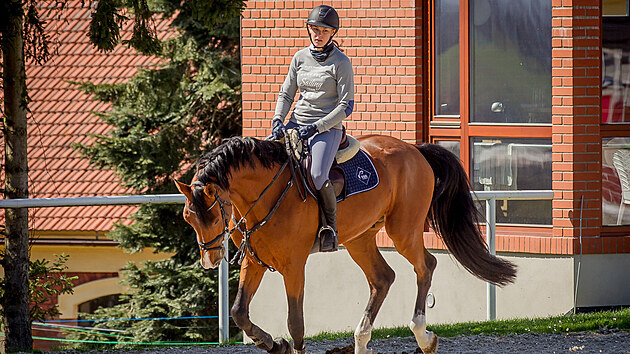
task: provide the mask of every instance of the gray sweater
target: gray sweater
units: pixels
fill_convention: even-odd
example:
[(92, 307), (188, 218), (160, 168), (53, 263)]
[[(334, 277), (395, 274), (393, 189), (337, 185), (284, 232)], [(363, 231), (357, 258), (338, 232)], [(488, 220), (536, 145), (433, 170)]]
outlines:
[(292, 106), (296, 92), (299, 88), (300, 95), (290, 120), (301, 125), (315, 124), (319, 132), (323, 132), (332, 128), (341, 129), (343, 119), (350, 115), (354, 107), (354, 85), (352, 65), (348, 57), (335, 47), (325, 61), (320, 63), (313, 58), (308, 47), (297, 52), (292, 59), (287, 76), (281, 88), (278, 99), (273, 119), (283, 121)]

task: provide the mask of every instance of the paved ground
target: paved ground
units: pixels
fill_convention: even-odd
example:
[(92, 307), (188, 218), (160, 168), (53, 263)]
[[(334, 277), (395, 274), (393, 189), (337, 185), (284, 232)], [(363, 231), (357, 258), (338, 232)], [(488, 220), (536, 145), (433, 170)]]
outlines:
[[(562, 334), (539, 334), (535, 333), (503, 336), (485, 336), (481, 335), (467, 336), (460, 336), (440, 339), (439, 353), (588, 353), (630, 353), (630, 332), (605, 330), (594, 333), (588, 332), (582, 332)], [(174, 353), (264, 353), (251, 345), (235, 345), (215, 348), (183, 347), (175, 347), (145, 350), (119, 351), (92, 351), (87, 353), (169, 354)], [(412, 336), (405, 338), (393, 338), (372, 341), (368, 347), (376, 353), (416, 353), (417, 346)], [(353, 353), (352, 342), (350, 338), (322, 342), (306, 341), (306, 347), (308, 353)], [(71, 351), (59, 352), (60, 354), (79, 353)]]

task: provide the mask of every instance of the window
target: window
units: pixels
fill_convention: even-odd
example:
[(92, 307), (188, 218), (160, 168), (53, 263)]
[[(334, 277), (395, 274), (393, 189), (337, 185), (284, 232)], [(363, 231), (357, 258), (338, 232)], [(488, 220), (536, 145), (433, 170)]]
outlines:
[(471, 105), (471, 122), (506, 123), (551, 123), (551, 0), (520, 0), (479, 0), (471, 2), (470, 39)]
[(603, 23), (602, 73), (602, 123), (626, 123), (630, 122), (630, 22), (627, 18), (604, 18)]
[[(490, 138), (474, 137), (472, 141), (473, 159), (471, 171), (471, 180), (474, 190), (481, 191), (522, 190), (550, 190), (552, 186), (551, 176), (552, 166), (552, 152), (551, 139), (507, 138)], [(497, 200), (499, 204), (497, 208), (497, 223), (551, 225), (551, 200), (532, 201), (510, 200)]]
[(630, 138), (607, 138), (603, 139), (602, 146), (603, 151), (602, 156), (602, 221), (603, 225), (615, 225), (630, 224), (630, 210), (625, 210), (627, 205), (630, 204)]
[[(433, 0), (431, 10), (432, 65), (430, 74), (433, 94), (428, 105), (430, 110), (429, 135), (431, 140), (459, 154), (476, 190), (551, 190), (551, 0)], [(499, 201), (497, 223), (525, 225), (551, 225), (552, 217), (550, 200)]]
[(602, 0), (602, 12), (603, 16), (626, 16), (630, 15), (629, 0)]
[[(112, 307), (117, 305), (120, 303), (119, 299), (122, 294), (113, 294), (93, 299), (85, 302), (78, 305), (79, 319), (83, 319), (82, 318), (81, 314), (93, 314), (97, 309), (102, 308)], [(91, 327), (95, 323), (92, 321), (82, 321), (78, 323), (82, 326)]]
[(457, 69), (459, 65), (459, 30), (458, 26), (452, 26), (459, 22), (459, 0), (438, 0), (436, 3), (436, 21), (437, 31), (440, 35), (436, 39), (436, 60), (435, 64), (436, 80), (436, 92), (435, 111), (437, 115), (459, 115), (460, 111), (459, 86), (459, 72)]
[(630, 160), (630, 17), (603, 17), (602, 61), (602, 116), (601, 120), (602, 144), (602, 224), (607, 226), (630, 225), (630, 208), (625, 208), (630, 202), (630, 178), (629, 174)]

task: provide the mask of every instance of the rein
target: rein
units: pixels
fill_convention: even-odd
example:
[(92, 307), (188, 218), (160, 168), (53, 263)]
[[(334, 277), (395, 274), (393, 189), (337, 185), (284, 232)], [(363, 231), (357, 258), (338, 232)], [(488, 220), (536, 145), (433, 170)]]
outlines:
[[(243, 235), (243, 239), (237, 251), (229, 262), (231, 264), (237, 263), (241, 264), (246, 254), (249, 253), (257, 263), (272, 272), (277, 270), (266, 263), (259, 258), (251, 246), (251, 238), (252, 234), (262, 228), (273, 216), (295, 181), (301, 180), (302, 184), (306, 185), (305, 177), (300, 168), (300, 161), (296, 161), (293, 152), (295, 148), (288, 138), (284, 140), (288, 155), (287, 161), (281, 167), (271, 181), (263, 190), (258, 197), (243, 216), (237, 221), (232, 211), (231, 218), (235, 225), (232, 229), (229, 228), (230, 217), (225, 209), (225, 206), (233, 206), (230, 202), (221, 198), (215, 188), (215, 200), (212, 204), (205, 212), (209, 212), (217, 204), (219, 205), (224, 226), (224, 231), (208, 242), (201, 242), (197, 240), (199, 246), (202, 250), (209, 251), (214, 251), (219, 250), (223, 247), (223, 243), (237, 230)], [(290, 165), (291, 177), (279, 198), (264, 218), (250, 229), (247, 228), (247, 216), (264, 196), (270, 188), (278, 179), (287, 166)], [(306, 190), (302, 191), (298, 186), (296, 186), (301, 199), (304, 203), (306, 200)], [(191, 184), (196, 188), (204, 188), (205, 186), (201, 181), (196, 181)], [(186, 209), (193, 214), (198, 214), (186, 204)], [(309, 153), (302, 150), (300, 160)], [(220, 240), (217, 246), (211, 246)], [(308, 148), (308, 145), (301, 141), (300, 142)]]
[[(243, 216), (237, 221), (232, 211), (231, 219), (235, 224), (234, 228), (229, 228), (230, 217), (225, 209), (225, 206), (232, 206), (230, 202), (223, 199), (219, 196), (215, 188), (215, 200), (212, 204), (205, 212), (208, 212), (218, 204), (220, 209), (225, 231), (207, 242), (201, 242), (197, 240), (199, 246), (202, 250), (209, 251), (214, 251), (219, 250), (223, 247), (223, 243), (237, 230), (243, 234), (243, 240), (233, 258), (229, 261), (231, 265), (236, 262), (240, 265), (246, 253), (250, 254), (258, 264), (273, 272), (277, 270), (261, 260), (256, 254), (251, 246), (251, 235), (265, 225), (273, 216), (293, 184), (293, 176), (288, 182), (280, 197), (265, 217), (250, 229), (247, 228), (247, 217), (248, 215), (278, 179), (289, 163), (287, 160), (282, 166), (271, 181), (265, 188)], [(205, 186), (201, 181), (196, 181), (191, 184), (197, 188), (204, 188)], [(198, 214), (193, 210), (186, 204), (186, 209), (193, 214)]]
[(250, 229), (247, 229), (247, 222), (246, 217), (253, 209), (266, 193), (269, 189), (276, 181), (287, 166), (290, 161), (286, 161), (282, 166), (278, 172), (267, 186), (261, 193), (258, 198), (244, 215), (237, 221), (232, 213), (232, 219), (235, 223), (235, 226), (227, 232), (230, 234), (237, 230), (241, 232), (243, 236), (243, 240), (240, 246), (230, 262), (230, 264), (234, 264), (236, 262), (240, 265), (246, 253), (250, 254), (258, 264), (263, 266), (272, 272), (276, 272), (276, 269), (262, 261), (255, 253), (251, 246), (251, 235), (265, 225), (271, 218), (274, 215), (280, 204), (286, 196), (293, 183), (293, 178), (289, 179), (287, 184), (281, 195), (275, 204), (264, 218)]

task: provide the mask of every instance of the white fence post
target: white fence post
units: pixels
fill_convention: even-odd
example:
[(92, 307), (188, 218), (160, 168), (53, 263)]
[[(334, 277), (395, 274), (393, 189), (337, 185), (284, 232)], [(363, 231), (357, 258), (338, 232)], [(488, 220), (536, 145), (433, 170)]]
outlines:
[(220, 278), (219, 287), (219, 343), (222, 344), (227, 343), (229, 339), (229, 314), (228, 310), (229, 304), (228, 267), (228, 262), (225, 260), (228, 259), (228, 239), (224, 243), (225, 251), (226, 249), (225, 259), (222, 260), (219, 269), (219, 280)]
[[(496, 255), (495, 235), (496, 229), (496, 197), (492, 196), (486, 202), (486, 240), (490, 254)], [(496, 320), (496, 287), (494, 284), (487, 282), (487, 320)]]
[[(479, 191), (471, 192), (473, 199), (486, 201), (486, 240), (489, 251), (492, 255), (496, 255), (496, 200), (553, 200), (553, 190), (527, 190), (525, 191)], [(496, 286), (487, 282), (487, 320), (496, 320)]]

